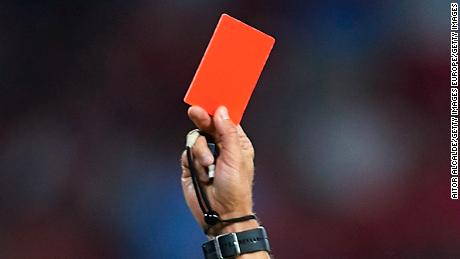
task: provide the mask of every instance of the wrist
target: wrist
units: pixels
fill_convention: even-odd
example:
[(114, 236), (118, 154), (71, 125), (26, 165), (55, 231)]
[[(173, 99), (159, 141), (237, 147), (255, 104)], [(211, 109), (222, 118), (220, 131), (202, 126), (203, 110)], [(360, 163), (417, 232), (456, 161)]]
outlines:
[(242, 208), (231, 212), (221, 213), (223, 214), (218, 213), (219, 221), (217, 224), (208, 224), (205, 222), (202, 226), (206, 235), (207, 235), (211, 238), (223, 234), (248, 230), (256, 228), (260, 226), (258, 222), (256, 217), (251, 208), (243, 209)]
[(218, 235), (223, 235), (221, 234), (240, 232), (248, 230), (254, 229), (260, 226), (260, 225), (257, 220), (253, 219), (250, 220), (242, 222), (238, 222), (229, 224), (225, 224), (224, 226), (216, 226), (216, 228), (211, 232), (209, 234), (210, 237), (214, 237)]

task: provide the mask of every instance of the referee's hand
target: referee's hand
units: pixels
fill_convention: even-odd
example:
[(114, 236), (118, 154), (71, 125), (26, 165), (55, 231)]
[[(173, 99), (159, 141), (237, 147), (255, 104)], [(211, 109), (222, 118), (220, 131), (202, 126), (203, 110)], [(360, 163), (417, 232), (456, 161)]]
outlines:
[[(205, 168), (214, 162), (214, 158), (208, 148), (205, 137), (200, 136), (195, 144), (192, 148), (192, 152), (194, 159), (194, 165), (197, 170), (198, 177), (202, 184), (207, 195), (212, 208), (218, 213), (222, 219), (234, 218), (252, 214), (253, 210), (252, 191), (254, 171), (254, 149), (249, 139), (239, 125), (235, 125), (230, 119), (226, 108), (222, 106), (217, 109), (215, 114), (212, 118), (203, 108), (196, 106), (191, 106), (188, 111), (188, 116), (199, 129), (211, 135), (214, 139), (219, 149), (219, 155), (216, 162), (215, 176), (212, 185), (208, 181), (208, 177)], [(182, 173), (182, 187), (187, 204), (198, 223), (204, 228), (206, 225), (203, 218), (203, 214), (199, 206), (192, 181), (188, 163), (185, 151), (181, 157)], [(230, 232), (237, 232), (255, 228), (259, 226), (255, 219), (248, 221), (235, 223), (223, 228), (218, 225), (212, 228), (209, 234), (214, 235)]]

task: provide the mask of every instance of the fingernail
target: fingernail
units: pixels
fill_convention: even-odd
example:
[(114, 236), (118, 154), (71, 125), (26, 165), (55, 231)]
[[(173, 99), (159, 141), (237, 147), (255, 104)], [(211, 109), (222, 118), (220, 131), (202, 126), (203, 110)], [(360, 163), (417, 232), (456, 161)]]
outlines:
[(202, 161), (206, 164), (211, 164), (213, 161), (214, 157), (211, 155), (208, 154), (203, 157), (204, 161)]
[(229, 116), (227, 108), (224, 106), (223, 105), (220, 109), (220, 113), (219, 115), (222, 120), (228, 120), (229, 118)]

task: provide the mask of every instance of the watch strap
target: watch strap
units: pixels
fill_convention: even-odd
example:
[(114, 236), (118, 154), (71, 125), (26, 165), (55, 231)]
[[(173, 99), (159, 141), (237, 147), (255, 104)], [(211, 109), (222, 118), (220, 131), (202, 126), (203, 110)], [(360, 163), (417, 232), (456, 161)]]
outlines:
[(206, 259), (214, 259), (233, 258), (241, 254), (250, 253), (260, 251), (265, 251), (270, 252), (270, 248), (268, 238), (266, 231), (264, 227), (258, 227), (258, 228), (246, 231), (234, 233), (229, 233), (218, 236), (212, 240), (207, 242), (202, 245), (203, 252)]

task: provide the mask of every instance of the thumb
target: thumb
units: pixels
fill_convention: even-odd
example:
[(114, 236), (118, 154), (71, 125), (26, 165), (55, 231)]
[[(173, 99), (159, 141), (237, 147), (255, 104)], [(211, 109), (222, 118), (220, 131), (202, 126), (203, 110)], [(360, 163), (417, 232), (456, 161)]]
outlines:
[(228, 150), (229, 155), (233, 155), (238, 154), (239, 150), (239, 145), (238, 130), (235, 124), (231, 120), (229, 116), (227, 108), (225, 106), (221, 106), (216, 109), (215, 115), (213, 119), (216, 132), (216, 141), (221, 145), (221, 149), (222, 155), (227, 155), (225, 154)]

